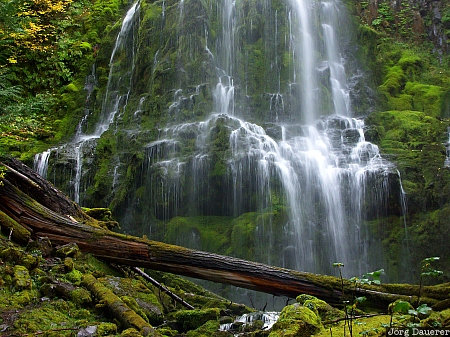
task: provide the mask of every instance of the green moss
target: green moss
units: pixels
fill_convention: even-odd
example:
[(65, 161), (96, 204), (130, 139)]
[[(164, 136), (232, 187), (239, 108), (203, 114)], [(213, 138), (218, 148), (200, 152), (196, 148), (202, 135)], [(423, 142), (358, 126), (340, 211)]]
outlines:
[(8, 262), (12, 264), (19, 264), (23, 266), (29, 270), (36, 268), (40, 260), (39, 257), (28, 254), (23, 251), (24, 250), (14, 246), (10, 246), (4, 249), (0, 253), (0, 257), (4, 260), (2, 261)]
[(297, 303), (284, 307), (277, 322), (273, 325), (272, 331), (269, 335), (269, 337), (277, 337), (281, 336), (286, 337), (305, 337), (317, 333), (323, 329), (320, 319), (313, 311), (308, 308)]
[(316, 298), (316, 297), (308, 295), (299, 295), (296, 299), (296, 301), (311, 310), (324, 321), (331, 320), (344, 317), (345, 315), (343, 311), (334, 308), (324, 301)]
[(8, 289), (4, 288), (0, 290), (0, 310), (19, 309), (23, 307), (31, 304), (37, 301), (39, 293), (35, 289), (30, 290), (26, 289), (21, 291), (11, 291)]
[(80, 271), (84, 273), (88, 273), (89, 272), (94, 274), (99, 277), (106, 275), (106, 274), (114, 276), (118, 276), (119, 272), (115, 269), (110, 266), (109, 264), (99, 260), (95, 257), (90, 254), (84, 254), (75, 261), (75, 268)]
[(97, 333), (96, 331), (97, 336), (106, 336), (113, 335), (117, 333), (117, 325), (113, 323), (107, 322), (101, 322), (97, 327)]
[(163, 328), (158, 329), (158, 332), (164, 337), (175, 337), (179, 335), (178, 331), (174, 330), (170, 328), (163, 327)]
[(90, 292), (83, 288), (77, 288), (71, 292), (70, 295), (72, 302), (79, 306), (80, 307), (84, 305), (91, 304), (92, 300)]
[(207, 217), (198, 216), (200, 217), (176, 217), (170, 220), (167, 227), (164, 241), (183, 246), (212, 252), (219, 253), (224, 253), (229, 245), (230, 239), (231, 223), (232, 219), (228, 217), (211, 216)]
[(411, 103), (411, 109), (424, 112), (428, 115), (435, 117), (439, 117), (443, 100), (443, 95), (444, 91), (442, 87), (415, 82), (407, 82), (404, 90), (406, 94), (410, 99)]
[[(26, 333), (34, 333), (40, 331), (46, 331), (63, 327), (66, 328), (74, 328), (87, 323), (95, 321), (96, 317), (92, 315), (85, 316), (83, 313), (82, 318), (79, 318), (79, 312), (71, 303), (61, 300), (48, 302), (36, 307), (32, 307), (19, 313), (17, 318), (14, 322), (13, 326), (15, 333), (23, 334)], [(68, 330), (66, 331), (58, 331), (48, 334), (50, 336), (71, 336), (73, 331)]]
[(19, 265), (14, 265), (14, 270), (13, 283), (16, 289), (31, 289), (32, 281), (27, 268), (23, 266)]
[(215, 308), (208, 308), (210, 309), (192, 310), (181, 310), (174, 313), (173, 316), (179, 326), (181, 331), (187, 331), (199, 328), (201, 326), (207, 322), (212, 320), (213, 321), (217, 321), (220, 313), (219, 309)]
[[(94, 295), (98, 299), (105, 303), (109, 310), (115, 312), (116, 318), (120, 320), (125, 326), (137, 328), (142, 333), (148, 333), (154, 329), (147, 322), (133, 310), (128, 307), (122, 300), (103, 284), (97, 280), (91, 275), (88, 274), (83, 276), (83, 285), (87, 287)], [(120, 311), (120, 315), (118, 314)]]
[(388, 96), (394, 96), (400, 94), (403, 89), (406, 82), (406, 78), (403, 70), (401, 66), (397, 65), (389, 68), (385, 77), (384, 83), (379, 87), (380, 91), (384, 93)]
[(256, 222), (257, 215), (254, 211), (249, 213), (246, 213), (237, 218), (233, 222), (233, 229), (231, 235), (231, 250), (232, 254), (241, 258), (248, 259), (252, 260), (255, 256), (255, 243), (256, 235), (255, 231), (257, 226), (257, 220)]
[(433, 182), (439, 180), (441, 175), (446, 173), (440, 170), (445, 159), (445, 153), (443, 145), (445, 137), (446, 123), (423, 112), (415, 111), (385, 111), (372, 114), (368, 119), (368, 123), (377, 127), (382, 152), (386, 154), (393, 155), (402, 175), (403, 180), (408, 182), (404, 185), (408, 188), (415, 188), (415, 191), (419, 191)]
[[(379, 336), (385, 333), (385, 329), (382, 325), (389, 325), (390, 320), (390, 316), (386, 315), (379, 316), (362, 319), (358, 319), (353, 321), (352, 328), (352, 335), (357, 336), (367, 335), (374, 336)], [(330, 337), (330, 328), (331, 330), (332, 336), (341, 337), (348, 336), (348, 326), (344, 327), (346, 323), (344, 320), (335, 324), (325, 326), (325, 329), (314, 335), (316, 337)], [(398, 321), (394, 320), (395, 325)]]
[(219, 322), (215, 320), (211, 320), (194, 330), (189, 331), (187, 332), (186, 337), (205, 337), (216, 336), (219, 329)]
[(70, 272), (64, 275), (64, 278), (70, 282), (76, 284), (80, 284), (81, 280), (83, 276), (83, 273), (75, 269), (72, 269)]

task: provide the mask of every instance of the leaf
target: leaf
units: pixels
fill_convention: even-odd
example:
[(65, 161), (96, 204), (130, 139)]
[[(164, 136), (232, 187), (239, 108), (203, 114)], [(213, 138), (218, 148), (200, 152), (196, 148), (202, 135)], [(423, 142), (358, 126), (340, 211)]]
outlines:
[(410, 309), (408, 310), (408, 314), (415, 316), (419, 315), (418, 314), (418, 312), (416, 310)]
[(334, 267), (340, 268), (345, 266), (344, 265), (344, 264), (339, 262), (336, 262), (332, 264), (333, 266)]
[(391, 309), (393, 313), (396, 312), (404, 314), (407, 314), (410, 309), (411, 306), (409, 302), (398, 300), (399, 301), (394, 302), (391, 308)]
[(417, 308), (417, 312), (422, 315), (428, 316), (429, 314), (432, 310), (433, 309), (426, 304), (423, 304), (418, 307)]
[(356, 303), (362, 303), (366, 301), (368, 299), (364, 296), (360, 296), (362, 297), (357, 297), (355, 300)]
[(422, 264), (429, 263), (436, 261), (437, 261), (441, 258), (439, 257), (429, 257), (427, 258), (426, 258), (422, 260)]
[(427, 276), (434, 277), (438, 277), (438, 276), (443, 274), (443, 272), (439, 270), (430, 270), (432, 271), (423, 272), (422, 271), (421, 276)]

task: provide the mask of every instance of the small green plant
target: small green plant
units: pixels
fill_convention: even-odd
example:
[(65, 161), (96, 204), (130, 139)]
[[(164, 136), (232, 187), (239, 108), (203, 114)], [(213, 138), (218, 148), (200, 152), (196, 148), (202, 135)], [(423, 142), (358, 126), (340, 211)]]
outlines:
[(422, 291), (423, 283), (424, 278), (429, 277), (435, 278), (438, 277), (443, 274), (443, 272), (439, 270), (434, 269), (433, 264), (433, 263), (437, 261), (441, 258), (439, 257), (430, 257), (423, 259), (421, 262), (421, 270), (419, 286), (419, 291), (417, 304), (419, 305)]
[(410, 303), (406, 301), (398, 300), (390, 304), (388, 308), (388, 312), (390, 313), (390, 322), (388, 326), (388, 327), (392, 327), (393, 317), (394, 313), (396, 313), (407, 314), (411, 307), (412, 307)]
[(419, 306), (415, 309), (416, 310), (412, 309), (408, 310), (408, 314), (412, 315), (414, 318), (413, 322), (406, 325), (409, 327), (417, 327), (420, 321), (419, 315), (425, 317), (429, 316), (429, 315), (432, 310), (433, 309), (426, 304), (423, 304)]
[(355, 283), (355, 286), (359, 284), (377, 284), (377, 285), (381, 284), (381, 276), (385, 274), (384, 269), (380, 269), (375, 271), (366, 273), (360, 278), (356, 277), (351, 277), (350, 281)]
[(339, 274), (341, 282), (341, 288), (342, 296), (344, 296), (344, 286), (342, 273), (342, 269), (344, 266), (344, 264), (340, 262), (335, 262), (334, 264), (333, 262), (333, 267), (338, 268), (339, 272)]

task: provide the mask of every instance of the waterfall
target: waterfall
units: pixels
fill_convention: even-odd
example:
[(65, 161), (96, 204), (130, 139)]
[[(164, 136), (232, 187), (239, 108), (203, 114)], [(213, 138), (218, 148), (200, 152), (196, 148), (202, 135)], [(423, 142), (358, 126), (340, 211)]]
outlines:
[[(91, 112), (87, 105), (84, 114), (77, 126), (75, 135), (71, 141), (58, 147), (50, 149), (42, 153), (36, 155), (34, 159), (34, 166), (37, 172), (46, 178), (50, 158), (52, 153), (57, 161), (63, 158), (69, 162), (74, 162), (71, 165), (70, 189), (68, 193), (78, 204), (81, 199), (80, 194), (85, 190), (81, 187), (84, 174), (84, 162), (95, 146), (97, 141), (105, 131), (109, 129), (115, 118), (118, 112), (126, 108), (127, 101), (131, 86), (131, 76), (133, 72), (134, 58), (135, 49), (134, 44), (134, 23), (139, 12), (139, 5), (136, 1), (128, 11), (124, 19), (120, 30), (116, 38), (115, 44), (111, 55), (109, 64), (110, 68), (107, 86), (100, 116), (96, 124), (93, 132), (85, 132), (86, 124)], [(88, 102), (94, 87), (97, 81), (95, 74), (95, 66), (93, 66), (91, 74), (87, 76), (85, 87), (87, 93), (87, 97), (86, 101)], [(127, 53), (124, 64), (115, 64), (118, 53)], [(124, 86), (128, 89), (124, 90), (120, 88)], [(53, 175), (55, 176), (61, 174), (60, 172)], [(119, 74), (118, 79), (114, 76)]]
[[(304, 120), (307, 124), (313, 122), (318, 115), (316, 103), (317, 97), (316, 78), (314, 71), (316, 67), (314, 54), (315, 50), (314, 31), (311, 22), (315, 15), (314, 2), (310, 0), (290, 0), (296, 19), (296, 21), (290, 33), (290, 39), (293, 43), (294, 71), (293, 79), (296, 86), (300, 88), (301, 112)], [(298, 79), (301, 82), (297, 83)]]
[[(270, 94), (269, 108), (273, 123), (270, 130), (242, 117), (247, 113), (238, 108), (235, 95), (237, 77), (234, 68), (239, 21), (236, 1), (222, 0), (219, 5), (222, 26), (215, 56), (208, 46), (208, 33), (205, 33), (205, 49), (216, 67), (217, 81), (213, 92), (214, 110), (205, 120), (171, 125), (161, 130), (159, 140), (147, 145), (147, 161), (143, 177), (152, 176), (152, 185), (161, 184), (154, 190), (151, 203), (156, 206), (155, 213), (167, 221), (178, 214), (207, 215), (215, 208), (217, 214), (238, 216), (251, 210), (270, 211), (275, 201), (274, 197), (284, 200), (289, 217), (282, 228), (276, 228), (270, 219), (261, 223), (255, 235), (261, 240), (255, 258), (264, 262), (314, 272), (332, 272), (332, 262), (344, 262), (347, 275), (358, 275), (370, 268), (370, 256), (369, 233), (362, 222), (368, 217), (365, 213), (377, 213), (376, 208), (388, 204), (390, 182), (398, 175), (393, 165), (381, 157), (377, 146), (365, 140), (363, 120), (352, 117), (349, 88), (345, 66), (345, 57), (340, 49), (337, 30), (344, 10), (340, 1), (290, 0), (288, 12), (289, 28), (288, 46), (293, 62), (290, 94), (298, 104), (294, 104), (287, 119), (278, 112), (287, 110), (282, 93)], [(229, 158), (214, 158), (211, 152), (218, 134), (227, 134), (230, 152)], [(221, 161), (225, 171), (220, 199), (210, 191), (215, 181), (211, 172)], [(331, 103), (328, 110), (321, 103), (319, 84), (329, 89)], [(191, 154), (181, 155), (185, 141), (193, 142), (194, 146)], [(277, 252), (274, 235), (282, 238), (284, 248)], [(169, 110), (178, 104), (178, 89)], [(179, 206), (184, 204), (189, 205), (187, 213)]]
[[(332, 262), (345, 263), (345, 276), (355, 276), (382, 266), (381, 244), (370, 233), (369, 222), (389, 215), (396, 206), (400, 209), (402, 190), (398, 170), (381, 156), (378, 147), (366, 140), (364, 120), (354, 115), (351, 102), (353, 83), (348, 79), (362, 81), (357, 65), (349, 66), (350, 50), (344, 48), (349, 40), (342, 28), (347, 22), (345, 7), (340, 0), (285, 0), (285, 10), (274, 7), (271, 0), (265, 0), (258, 4), (235, 0), (221, 0), (209, 3), (181, 1), (178, 6), (166, 6), (165, 1), (152, 3), (154, 15), (160, 5), (161, 14), (142, 19), (149, 26), (152, 19), (160, 33), (161, 45), (152, 45), (143, 29), (138, 29), (139, 5), (134, 3), (125, 17), (110, 59), (110, 71), (101, 110), (92, 132), (85, 131), (91, 112), (81, 120), (74, 139), (69, 143), (36, 156), (36, 168), (45, 175), (48, 160), (66, 168), (64, 179), (74, 200), (82, 201), (94, 165), (97, 142), (104, 133), (119, 143), (121, 152), (109, 160), (111, 200), (119, 194), (121, 204), (118, 216), (126, 231), (148, 231), (164, 240), (166, 227), (175, 217), (220, 216), (237, 221), (247, 217), (254, 220), (245, 223), (252, 239), (252, 259), (271, 264), (318, 273), (333, 273)], [(200, 249), (203, 237), (193, 230), (172, 242)], [(265, 20), (259, 21), (248, 13), (258, 12)], [(167, 27), (175, 31), (166, 42)], [(140, 55), (139, 47), (153, 54)], [(135, 147), (127, 154), (128, 141)], [(267, 69), (268, 76), (259, 76)]]

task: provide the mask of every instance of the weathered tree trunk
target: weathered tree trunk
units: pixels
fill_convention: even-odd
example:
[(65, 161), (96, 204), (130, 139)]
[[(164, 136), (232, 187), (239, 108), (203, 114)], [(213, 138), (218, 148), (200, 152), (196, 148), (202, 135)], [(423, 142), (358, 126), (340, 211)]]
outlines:
[[(332, 304), (342, 303), (342, 289), (346, 297), (365, 295), (372, 305), (384, 306), (397, 299), (401, 299), (413, 302), (417, 300), (413, 295), (419, 293), (419, 287), (408, 285), (367, 285), (355, 287), (350, 281), (344, 280), (343, 285), (339, 278), (295, 271), (230, 257), (185, 248), (113, 232), (99, 226), (97, 221), (84, 214), (80, 208), (47, 182), (37, 176), (29, 169), (13, 160), (7, 160), (6, 165), (10, 168), (0, 188), (0, 211), (24, 227), (35, 237), (48, 237), (53, 244), (77, 243), (81, 250), (115, 263), (148, 268), (237, 286), (277, 295), (292, 297), (304, 293), (316, 296)], [(450, 283), (438, 287), (422, 287), (422, 298), (430, 305), (443, 301), (449, 296)]]

